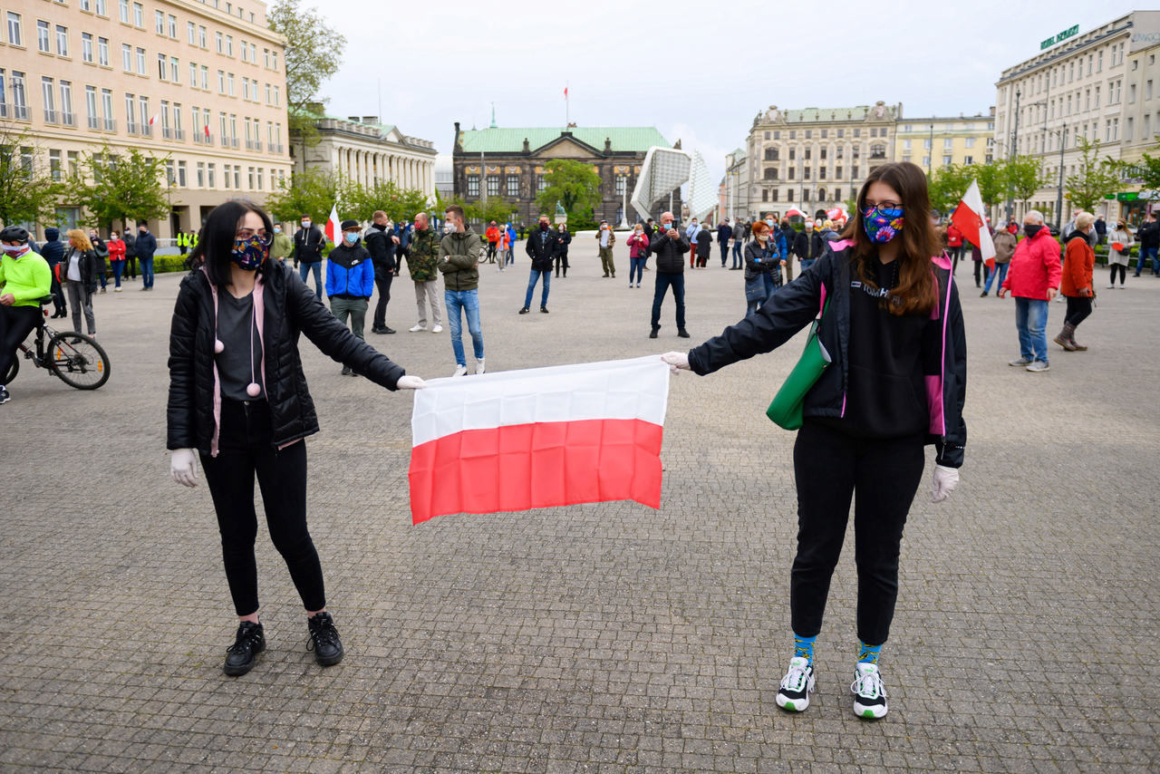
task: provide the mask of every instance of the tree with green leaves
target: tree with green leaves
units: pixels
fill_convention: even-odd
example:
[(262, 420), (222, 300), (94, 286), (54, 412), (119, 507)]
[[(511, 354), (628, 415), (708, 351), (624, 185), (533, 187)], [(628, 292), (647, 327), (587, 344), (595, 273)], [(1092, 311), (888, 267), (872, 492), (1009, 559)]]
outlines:
[(1082, 151), (1076, 174), (1066, 177), (1066, 187), (1073, 205), (1089, 213), (1107, 194), (1114, 194), (1118, 189), (1120, 184), (1116, 163), (1106, 156), (1101, 159), (1099, 151), (1101, 143), (1098, 139), (1093, 142), (1079, 134), (1076, 141)]
[(945, 165), (936, 169), (930, 179), (929, 188), (929, 196), (932, 209), (943, 214), (949, 214), (958, 204), (974, 176), (974, 166), (950, 165)]
[(24, 223), (55, 223), (55, 208), (63, 192), (63, 186), (58, 182), (53, 180), (51, 171), (46, 172), (39, 158), (40, 150), (28, 130), (16, 131), (10, 127), (0, 125), (0, 222), (4, 225)]
[(346, 186), (340, 197), (346, 208), (346, 214), (363, 222), (370, 221), (375, 211), (382, 211), (395, 222), (411, 221), (417, 213), (427, 211), (427, 197), (422, 191), (414, 189), (402, 189), (393, 182), (381, 182), (372, 187), (353, 184)]
[(1042, 160), (1031, 156), (1017, 156), (1005, 165), (1005, 175), (1007, 186), (1015, 200), (1027, 202), (1045, 183)]
[(556, 159), (545, 164), (547, 187), (538, 194), (535, 201), (541, 212), (555, 213), (557, 201), (562, 205), (570, 222), (592, 220), (594, 210), (602, 201), (600, 177), (590, 164), (566, 159)]
[(281, 182), (280, 187), (269, 195), (266, 202), (266, 208), (279, 222), (288, 222), (297, 221), (302, 214), (309, 214), (315, 223), (325, 223), (333, 206), (337, 204), (342, 209), (342, 196), (344, 185), (340, 177), (330, 173), (314, 170), (303, 172), (295, 172), (287, 179)]
[(327, 100), (319, 96), (320, 85), (337, 72), (341, 64), (340, 54), (346, 43), (345, 37), (326, 24), (323, 16), (315, 9), (302, 7), (301, 0), (281, 0), (270, 8), (267, 15), (268, 27), (286, 39), (285, 68), (289, 133), (301, 139), (305, 145), (314, 145), (319, 140), (315, 122), (324, 116), (322, 108)]
[(69, 180), (70, 203), (83, 209), (82, 222), (89, 226), (110, 228), (119, 222), (123, 232), (131, 222), (166, 218), (172, 211), (165, 171), (166, 157), (160, 158), (130, 147), (127, 155), (113, 154), (106, 144), (98, 151), (85, 153), (75, 173)]
[(500, 224), (505, 223), (512, 219), (512, 213), (517, 211), (517, 207), (501, 198), (497, 197), (491, 197), (485, 202), (478, 202), (473, 206), (474, 214), (479, 221), (487, 223), (494, 221)]
[[(1155, 156), (1145, 153), (1139, 161), (1121, 161), (1116, 164), (1120, 171), (1126, 176), (1140, 179), (1143, 189), (1150, 191), (1160, 190), (1160, 156)], [(1159, 150), (1160, 146), (1152, 149)]]
[(969, 167), (973, 176), (977, 180), (981, 199), (986, 207), (993, 207), (1002, 202), (1007, 190), (1006, 171), (1006, 165), (1004, 161), (997, 159), (990, 164), (974, 165)]

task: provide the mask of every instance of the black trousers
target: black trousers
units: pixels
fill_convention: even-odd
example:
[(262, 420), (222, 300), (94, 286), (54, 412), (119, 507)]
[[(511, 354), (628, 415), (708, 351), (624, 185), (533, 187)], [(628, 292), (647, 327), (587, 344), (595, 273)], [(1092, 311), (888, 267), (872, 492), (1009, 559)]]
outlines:
[(3, 380), (6, 376), (14, 358), (18, 347), (43, 317), (39, 306), (0, 306), (0, 386), (5, 386)]
[(61, 284), (57, 279), (54, 270), (51, 282), (51, 288), (50, 292), (53, 298), (54, 312), (59, 315), (63, 316), (67, 310), (67, 305), (63, 288)]
[(1114, 285), (1118, 270), (1120, 279), (1121, 287), (1126, 280), (1126, 275), (1127, 267), (1119, 264), (1112, 264), (1110, 268), (1110, 276), (1109, 283)]
[(989, 275), (989, 269), (983, 261), (974, 261), (974, 277), (976, 284), (976, 288), (981, 288)]
[(1074, 297), (1068, 296), (1066, 299), (1066, 310), (1065, 323), (1078, 327), (1092, 312), (1092, 299), (1089, 297)]
[(223, 398), (218, 457), (200, 456), (217, 515), (227, 579), (237, 615), (242, 616), (256, 612), (259, 607), (255, 547), (257, 520), (254, 504), (255, 473), (261, 490), (268, 528), (273, 543), (284, 559), (306, 610), (315, 611), (325, 607), (325, 591), (320, 561), (306, 524), (306, 490), (307, 460), (305, 442), (299, 441), (279, 451), (272, 446), (272, 424), (269, 406), (265, 401), (240, 402)]
[(137, 258), (134, 256), (126, 256), (124, 271), (124, 276), (130, 279), (137, 279)]
[(564, 275), (566, 277), (569, 266), (568, 257), (566, 254), (556, 256), (554, 260), (555, 264), (555, 273), (557, 277), (561, 276), (561, 267)]
[(380, 277), (380, 272), (376, 271), (375, 284), (379, 294), (373, 315), (372, 330), (376, 329), (380, 329), (386, 326), (385, 319), (386, 312), (390, 297), (390, 292), (393, 279), (393, 272), (383, 270)]
[(791, 620), (794, 634), (812, 638), (820, 632), (831, 579), (843, 546), (851, 502), (854, 497), (855, 548), (858, 582), (857, 625), (859, 639), (870, 645), (881, 645), (887, 640), (897, 598), (899, 554), (904, 525), (923, 473), (925, 460), (923, 436), (886, 440), (861, 440), (808, 420), (798, 433), (794, 449), (795, 477), (798, 495), (798, 547), (791, 574)]

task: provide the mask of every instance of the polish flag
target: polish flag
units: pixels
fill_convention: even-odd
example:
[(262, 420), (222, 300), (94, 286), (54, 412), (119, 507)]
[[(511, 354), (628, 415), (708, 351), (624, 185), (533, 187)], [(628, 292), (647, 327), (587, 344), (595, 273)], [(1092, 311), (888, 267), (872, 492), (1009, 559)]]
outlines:
[(149, 120), (149, 125), (153, 125), (160, 120), (160, 113), (151, 116)]
[(412, 419), (413, 445), (409, 476), (413, 524), (438, 516), (463, 512), (479, 514), (629, 499), (659, 509), (662, 477), (660, 454), (668, 393), (669, 367), (656, 356), (635, 359), (570, 365), (427, 381), (428, 388), (416, 392)]
[(951, 219), (956, 228), (974, 245), (979, 247), (983, 261), (987, 261), (996, 257), (996, 251), (986, 221), (985, 210), (976, 180), (972, 180), (971, 184), (953, 213)]
[(568, 88), (567, 86), (564, 90), (564, 95), (566, 99), (568, 96)]
[(330, 242), (337, 244), (337, 235), (341, 232), (340, 223), (336, 209), (336, 205), (332, 205), (332, 209), (327, 223), (325, 227), (325, 235)]
[(209, 125), (207, 123), (204, 127), (204, 134), (207, 139), (211, 136), (210, 129)]

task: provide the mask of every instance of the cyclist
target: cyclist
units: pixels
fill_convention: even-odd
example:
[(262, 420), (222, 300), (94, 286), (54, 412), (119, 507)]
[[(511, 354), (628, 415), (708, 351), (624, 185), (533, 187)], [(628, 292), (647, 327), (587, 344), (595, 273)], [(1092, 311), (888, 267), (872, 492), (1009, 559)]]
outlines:
[[(47, 262), (42, 256), (32, 250), (27, 230), (19, 226), (9, 226), (0, 231), (0, 248), (4, 252), (0, 259), (0, 380), (4, 379), (11, 365), (18, 347), (42, 319), (39, 300), (51, 294), (52, 275)], [(4, 384), (0, 381), (0, 404), (9, 402), (10, 396)]]

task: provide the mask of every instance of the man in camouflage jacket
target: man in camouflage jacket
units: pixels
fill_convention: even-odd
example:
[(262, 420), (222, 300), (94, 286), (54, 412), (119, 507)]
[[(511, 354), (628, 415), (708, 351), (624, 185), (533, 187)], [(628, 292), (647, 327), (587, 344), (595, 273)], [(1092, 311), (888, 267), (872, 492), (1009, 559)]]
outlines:
[(441, 238), (430, 229), (426, 213), (419, 213), (415, 218), (413, 235), (407, 260), (411, 277), (414, 282), (418, 314), (418, 323), (409, 330), (415, 332), (427, 330), (427, 303), (430, 303), (433, 326), (432, 331), (436, 333), (442, 332), (441, 313), (438, 298), (438, 252)]

